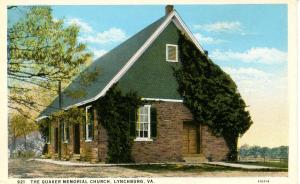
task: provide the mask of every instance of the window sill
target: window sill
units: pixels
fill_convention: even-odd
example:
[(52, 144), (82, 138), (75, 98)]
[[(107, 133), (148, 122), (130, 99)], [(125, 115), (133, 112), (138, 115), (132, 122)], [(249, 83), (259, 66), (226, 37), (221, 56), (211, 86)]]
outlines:
[(69, 142), (70, 141), (65, 141), (62, 143), (68, 144)]
[(178, 60), (165, 60), (168, 62), (174, 63), (178, 63)]
[(86, 142), (92, 142), (94, 140), (88, 139), (86, 140), (84, 141)]
[(147, 138), (135, 138), (134, 141), (138, 142), (142, 141), (146, 141), (144, 142), (149, 141), (153, 141), (153, 139)]

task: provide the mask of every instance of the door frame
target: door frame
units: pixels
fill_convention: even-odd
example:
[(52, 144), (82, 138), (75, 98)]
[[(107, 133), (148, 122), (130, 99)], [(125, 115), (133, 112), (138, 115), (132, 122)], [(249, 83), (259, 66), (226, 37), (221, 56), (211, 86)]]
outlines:
[[(184, 128), (184, 124), (189, 124), (195, 126), (196, 130), (196, 153), (194, 154), (200, 154), (201, 150), (201, 132), (200, 134), (201, 130), (200, 132), (201, 127), (199, 122), (198, 124), (196, 121), (183, 121), (182, 128)], [(184, 131), (183, 129), (183, 133), (184, 135)], [(183, 142), (183, 144), (186, 144), (184, 142)], [(189, 154), (191, 153), (186, 153)], [(183, 145), (181, 145), (183, 146), (185, 145)]]

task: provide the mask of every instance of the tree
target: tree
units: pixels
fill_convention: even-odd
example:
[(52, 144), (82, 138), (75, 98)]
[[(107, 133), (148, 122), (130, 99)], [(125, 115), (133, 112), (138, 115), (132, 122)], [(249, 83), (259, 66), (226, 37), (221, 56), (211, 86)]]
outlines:
[(239, 148), (239, 154), (242, 158), (243, 157), (249, 156), (249, 149), (250, 149), (249, 145), (245, 144), (243, 145)]
[(15, 148), (16, 138), (21, 137), (25, 138), (24, 139), (24, 145), (25, 151), (27, 148), (27, 135), (31, 133), (36, 130), (37, 130), (37, 126), (34, 121), (30, 121), (26, 118), (20, 114), (13, 114), (9, 120), (9, 134), (11, 135), (12, 143), (11, 150), (12, 152)]
[(260, 150), (260, 154), (264, 159), (264, 163), (266, 159), (266, 157), (268, 157), (270, 152), (270, 148), (266, 147), (262, 147)]
[(209, 127), (213, 134), (218, 136), (222, 135), (224, 138), (228, 146), (230, 151), (226, 158), (230, 161), (237, 161), (237, 145), (238, 137), (242, 136), (249, 128), (253, 122), (252, 121), (249, 113), (246, 109), (246, 105), (238, 91), (234, 82), (229, 75), (222, 71), (220, 67), (216, 65), (205, 55), (198, 50), (194, 43), (187, 39), (186, 36), (180, 33), (179, 41), (178, 42), (180, 52), (180, 60), (183, 66), (178, 69), (175, 69), (175, 73), (179, 86), (179, 92), (184, 99), (184, 103), (191, 111), (196, 121)]
[(261, 147), (259, 146), (255, 146), (257, 145), (253, 146), (249, 149), (249, 153), (250, 155), (255, 157), (256, 158), (260, 155), (260, 151)]
[(286, 146), (281, 146), (277, 149), (279, 149), (279, 156), (280, 160), (283, 159), (288, 159), (288, 147)]
[[(9, 108), (16, 110), (24, 114), (24, 108), (33, 111), (38, 112), (46, 106), (39, 98), (38, 100), (36, 93), (42, 93), (46, 90), (48, 94), (51, 93), (57, 93), (57, 87), (58, 81), (63, 81), (63, 85), (67, 85), (78, 73), (84, 69), (89, 60), (91, 55), (86, 50), (86, 44), (78, 43), (77, 39), (79, 31), (79, 27), (75, 25), (65, 26), (62, 20), (53, 20), (52, 11), (50, 7), (42, 6), (29, 7), (30, 8), (24, 17), (8, 28), (7, 32), (8, 36), (8, 67), (7, 71), (8, 75), (9, 103)], [(9, 9), (15, 9), (15, 7), (9, 7)]]

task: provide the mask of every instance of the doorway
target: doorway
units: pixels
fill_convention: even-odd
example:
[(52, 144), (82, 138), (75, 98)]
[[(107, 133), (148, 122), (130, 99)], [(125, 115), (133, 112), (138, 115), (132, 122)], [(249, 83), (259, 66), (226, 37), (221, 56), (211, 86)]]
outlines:
[(80, 154), (80, 128), (79, 124), (75, 124), (74, 127), (74, 132), (73, 136), (74, 134), (74, 140), (73, 138), (74, 142), (74, 154)]
[(200, 139), (199, 132), (199, 126), (197, 123), (193, 122), (184, 122), (183, 125), (183, 154), (197, 154), (200, 152), (199, 143), (199, 137)]
[(54, 131), (54, 152), (57, 153), (58, 153), (58, 143), (59, 145), (58, 140), (59, 138), (58, 137), (59, 133), (58, 135), (58, 128), (55, 128)]

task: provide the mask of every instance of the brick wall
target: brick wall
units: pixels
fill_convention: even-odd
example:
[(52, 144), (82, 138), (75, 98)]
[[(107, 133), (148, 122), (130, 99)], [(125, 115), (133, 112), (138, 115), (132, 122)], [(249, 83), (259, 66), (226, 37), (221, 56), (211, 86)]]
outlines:
[[(183, 121), (192, 121), (193, 117), (189, 110), (182, 103), (172, 102), (151, 102), (147, 103), (150, 104), (157, 109), (157, 137), (150, 141), (133, 141), (132, 154), (135, 162), (162, 162), (183, 161), (182, 149), (183, 145), (182, 137), (183, 133)], [(83, 136), (82, 125), (80, 127), (80, 159), (92, 162), (105, 162), (107, 155), (107, 141), (108, 139), (106, 131), (102, 125), (98, 122), (97, 114), (94, 110), (94, 141), (86, 142)], [(207, 158), (211, 158), (211, 160), (216, 161), (224, 160), (229, 150), (223, 137), (215, 137), (206, 126), (201, 125), (200, 128), (200, 152)], [(70, 125), (70, 138), (69, 143), (62, 143), (62, 158), (67, 160), (72, 159), (74, 146), (74, 127)], [(51, 140), (51, 144), (49, 144), (49, 152), (53, 159), (57, 158), (57, 154), (54, 154), (54, 128), (57, 127), (57, 122), (52, 122)]]
[[(98, 127), (97, 114), (95, 110), (94, 113), (94, 139), (91, 141), (87, 142), (83, 136), (83, 128), (81, 124), (80, 125), (80, 160), (88, 161), (93, 162), (97, 162), (99, 161), (98, 152), (98, 141), (99, 143), (98, 130), (97, 132)], [(61, 147), (61, 159), (66, 160), (72, 159), (72, 158), (74, 151), (74, 126), (70, 124), (69, 128), (70, 134), (70, 138), (68, 142), (66, 142), (60, 141), (62, 142)], [(54, 131), (58, 126), (58, 122), (53, 121), (51, 125), (51, 138), (50, 143), (48, 146), (48, 152), (51, 156), (51, 158), (56, 159), (58, 158), (58, 153), (54, 153)], [(59, 131), (59, 138), (61, 141), (61, 134)]]
[(183, 126), (182, 122), (186, 120), (192, 120), (192, 114), (181, 103), (165, 102), (152, 102), (151, 105), (157, 109), (157, 137), (152, 141), (146, 142), (142, 142), (135, 141), (133, 144), (132, 155), (136, 162), (155, 162), (178, 161), (182, 161), (182, 126)]
[(51, 122), (51, 130), (50, 134), (51, 132), (50, 139), (50, 144), (48, 144), (48, 154), (50, 154), (51, 158), (52, 158), (56, 157), (53, 155), (55, 155), (54, 146), (54, 130), (57, 126), (57, 122), (53, 122), (55, 121)]
[(99, 127), (98, 128), (99, 132), (98, 137), (98, 155), (99, 161), (104, 162), (106, 161), (108, 148), (107, 147), (108, 143), (107, 140), (108, 142), (108, 138), (105, 128), (100, 124), (102, 123), (99, 123)]
[(95, 109), (94, 110), (94, 139), (91, 141), (86, 141), (84, 137), (82, 125), (80, 128), (80, 154), (81, 160), (84, 160), (92, 162), (97, 162), (99, 161), (98, 152), (98, 144), (99, 140), (98, 133), (98, 122), (97, 113)]
[(201, 136), (201, 153), (203, 153), (208, 160), (210, 160), (207, 158), (211, 158), (212, 161), (221, 161), (226, 159), (227, 154), (229, 151), (229, 150), (225, 141), (223, 137), (217, 137), (213, 135), (207, 126), (203, 126), (202, 125), (200, 134)]
[[(183, 121), (192, 121), (193, 117), (189, 110), (182, 103), (170, 102), (152, 102), (151, 105), (157, 109), (157, 137), (152, 141), (145, 142), (145, 141), (141, 142), (135, 141), (133, 145), (132, 154), (136, 162), (159, 162), (182, 161), (183, 159), (182, 151), (183, 143), (182, 139), (183, 131)], [(200, 147), (200, 153), (203, 153), (206, 158), (211, 157), (213, 161), (218, 160), (224, 160), (228, 152), (227, 146), (224, 140), (224, 138), (220, 137), (213, 136), (210, 132), (207, 126), (200, 126), (200, 134), (201, 138)]]

